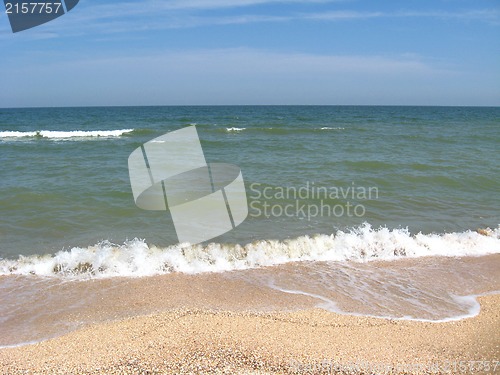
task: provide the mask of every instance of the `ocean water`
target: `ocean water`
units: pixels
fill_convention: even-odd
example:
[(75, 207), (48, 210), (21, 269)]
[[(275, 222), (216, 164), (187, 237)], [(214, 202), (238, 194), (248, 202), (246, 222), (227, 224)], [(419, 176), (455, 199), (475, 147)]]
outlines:
[[(54, 283), (87, 283), (100, 279), (145, 278), (157, 275), (220, 273), (227, 277), (287, 293), (307, 295), (317, 300), (318, 306), (340, 312), (409, 319), (440, 320), (461, 318), (478, 313), (475, 295), (500, 291), (500, 158), (500, 108), (436, 107), (307, 106), (190, 106), (184, 107), (129, 107), (0, 109), (0, 329), (14, 333), (24, 323), (29, 332), (29, 319), (14, 324), (12, 318), (36, 295), (52, 293)], [(144, 211), (134, 205), (127, 165), (129, 153), (151, 139), (186, 126), (195, 126), (207, 161), (238, 164), (245, 181), (249, 211), (247, 219), (234, 230), (199, 245), (179, 244), (169, 211)], [(40, 335), (11, 335), (1, 346), (40, 339)], [(366, 309), (370, 302), (377, 301), (377, 308)]]

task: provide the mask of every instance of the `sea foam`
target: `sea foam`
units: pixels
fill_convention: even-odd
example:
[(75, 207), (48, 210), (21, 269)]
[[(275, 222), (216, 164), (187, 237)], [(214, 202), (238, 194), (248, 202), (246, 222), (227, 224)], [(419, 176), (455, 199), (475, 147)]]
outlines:
[(10, 138), (39, 137), (53, 139), (66, 139), (71, 138), (94, 137), (117, 137), (133, 131), (135, 129), (121, 129), (117, 130), (105, 130), (83, 131), (78, 130), (70, 131), (52, 131), (48, 130), (32, 131), (4, 131), (0, 132), (0, 138)]
[(16, 260), (0, 259), (0, 275), (33, 275), (76, 278), (138, 277), (178, 272), (190, 274), (209, 272), (219, 272), (248, 269), (301, 261), (348, 261), (365, 262), (377, 260), (389, 261), (404, 258), (415, 258), (429, 256), (459, 257), (464, 256), (477, 256), (500, 253), (500, 227), (485, 235), (472, 231), (438, 234), (411, 234), (405, 229), (372, 228), (368, 223), (359, 227), (329, 235), (303, 236), (293, 239), (281, 241), (275, 240), (258, 240), (244, 246), (214, 243), (203, 246), (199, 245), (180, 244), (162, 248), (147, 244), (145, 240), (135, 239), (118, 245), (105, 241), (92, 246), (83, 248), (79, 247), (60, 251), (53, 255), (37, 256), (21, 256)]

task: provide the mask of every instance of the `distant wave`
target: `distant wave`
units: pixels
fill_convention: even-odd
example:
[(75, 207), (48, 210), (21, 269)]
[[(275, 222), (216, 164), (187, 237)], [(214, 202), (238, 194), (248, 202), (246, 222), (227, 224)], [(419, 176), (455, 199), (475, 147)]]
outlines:
[(134, 131), (134, 129), (120, 129), (118, 130), (106, 130), (84, 131), (77, 130), (71, 131), (50, 131), (48, 130), (32, 131), (23, 132), (19, 131), (4, 131), (0, 132), (0, 138), (22, 138), (26, 137), (31, 138), (35, 137), (39, 138), (60, 139), (76, 138), (97, 137), (118, 137), (123, 135)]
[(368, 223), (348, 231), (341, 231), (331, 235), (303, 236), (294, 239), (282, 241), (272, 240), (259, 240), (243, 246), (214, 243), (205, 246), (184, 244), (161, 248), (149, 245), (143, 240), (137, 239), (118, 245), (105, 241), (93, 246), (82, 248), (77, 247), (59, 252), (54, 255), (20, 257), (16, 260), (0, 260), (0, 275), (34, 275), (76, 278), (136, 277), (178, 272), (187, 273), (220, 272), (269, 266), (299, 261), (353, 261), (364, 262), (378, 260), (388, 261), (407, 257), (442, 256), (450, 257), (465, 256), (476, 256), (500, 253), (500, 228), (480, 233), (469, 231), (455, 233), (411, 235), (407, 230), (382, 228), (373, 229)]
[(334, 130), (339, 131), (347, 129), (343, 127), (297, 127), (275, 126), (270, 127), (236, 127), (216, 128), (215, 131), (219, 131), (239, 133), (239, 132), (246, 131), (255, 133), (256, 132), (260, 132), (279, 135), (283, 134), (304, 133), (314, 132), (328, 130)]

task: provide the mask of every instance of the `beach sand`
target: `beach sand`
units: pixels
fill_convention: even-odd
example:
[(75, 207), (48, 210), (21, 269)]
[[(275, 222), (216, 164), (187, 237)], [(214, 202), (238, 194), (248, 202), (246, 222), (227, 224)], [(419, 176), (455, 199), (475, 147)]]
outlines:
[(238, 374), (395, 373), (500, 373), (500, 299), (500, 295), (480, 296), (481, 312), (477, 317), (452, 322), (438, 323), (371, 318), (336, 314), (319, 309), (309, 309), (291, 312), (234, 312), (197, 309), (176, 309), (165, 312), (90, 325), (60, 337), (28, 346), (0, 349), (0, 373), (6, 374)]

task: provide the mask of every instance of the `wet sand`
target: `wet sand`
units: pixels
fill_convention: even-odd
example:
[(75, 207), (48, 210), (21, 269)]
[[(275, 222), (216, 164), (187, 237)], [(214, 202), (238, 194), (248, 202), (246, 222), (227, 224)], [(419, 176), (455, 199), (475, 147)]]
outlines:
[(91, 325), (57, 338), (31, 345), (0, 350), (0, 374), (169, 374), (184, 373), (199, 374), (248, 373), (252, 374), (339, 373), (474, 373), (500, 373), (500, 295), (479, 297), (481, 308), (479, 316), (454, 322), (436, 323), (394, 320), (341, 315), (318, 309), (310, 309), (292, 312), (274, 312), (214, 311), (202, 309), (178, 309), (156, 314)]
[(479, 307), (472, 297), (458, 298), (453, 296), (481, 295), (500, 290), (500, 253), (489, 256), (462, 258), (437, 258), (405, 259), (389, 262), (348, 263), (303, 262), (263, 268), (229, 272), (188, 275), (180, 273), (137, 278), (124, 277), (118, 278), (73, 280), (27, 276), (0, 276), (0, 347), (23, 343), (36, 342), (65, 334), (88, 325), (177, 310), (197, 310), (263, 313), (308, 310), (320, 307), (333, 312), (357, 313), (365, 316), (394, 317), (412, 316), (416, 318), (438, 320), (477, 314)]

